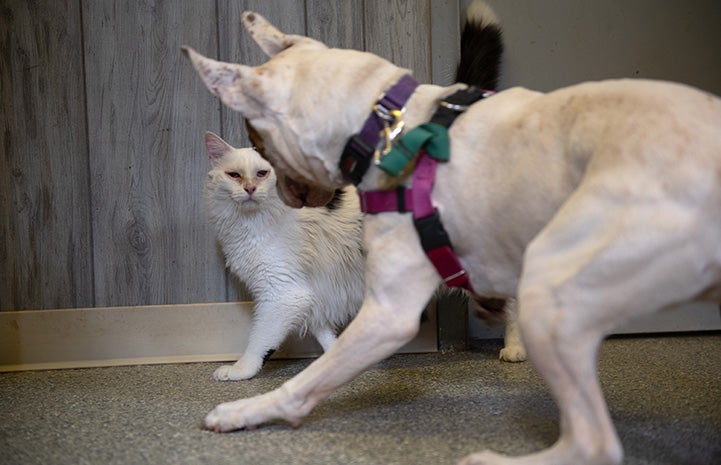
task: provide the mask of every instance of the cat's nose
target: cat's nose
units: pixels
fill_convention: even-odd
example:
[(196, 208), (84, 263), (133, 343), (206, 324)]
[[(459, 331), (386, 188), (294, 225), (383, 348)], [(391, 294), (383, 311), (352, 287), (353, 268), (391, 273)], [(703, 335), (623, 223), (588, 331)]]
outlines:
[(249, 194), (247, 195), (251, 195), (255, 192), (256, 188), (255, 186), (244, 186), (244, 190)]

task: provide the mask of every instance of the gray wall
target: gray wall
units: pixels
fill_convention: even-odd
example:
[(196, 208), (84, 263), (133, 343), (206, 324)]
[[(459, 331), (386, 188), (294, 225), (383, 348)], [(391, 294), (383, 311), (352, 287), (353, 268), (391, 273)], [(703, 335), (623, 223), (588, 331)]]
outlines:
[[(548, 91), (582, 81), (624, 77), (660, 79), (684, 82), (721, 95), (721, 1), (712, 0), (487, 0), (499, 16), (503, 25), (506, 50), (501, 85), (505, 88), (518, 85), (542, 91)], [(462, 0), (463, 9), (471, 1)]]

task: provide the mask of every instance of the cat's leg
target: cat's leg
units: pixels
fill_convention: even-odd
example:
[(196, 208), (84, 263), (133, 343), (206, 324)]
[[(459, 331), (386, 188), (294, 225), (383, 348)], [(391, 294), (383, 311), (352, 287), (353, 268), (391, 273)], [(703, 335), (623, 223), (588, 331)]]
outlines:
[(506, 321), (504, 343), (504, 347), (500, 352), (500, 360), (508, 362), (520, 362), (525, 361), (527, 357), (525, 349), (523, 345), (518, 327), (518, 305), (517, 300), (513, 298), (508, 298), (505, 305)]
[(237, 362), (231, 365), (224, 365), (215, 370), (213, 378), (220, 381), (233, 381), (249, 379), (258, 373), (267, 359), (277, 350), (295, 326), (299, 320), (299, 315), (306, 315), (311, 303), (310, 295), (302, 289), (289, 289), (281, 295), (271, 298), (260, 299), (256, 303), (254, 309), (254, 315), (247, 345), (243, 353)]
[(324, 326), (315, 328), (311, 331), (317, 341), (321, 346), (324, 352), (327, 352), (330, 348), (337, 340), (337, 336), (334, 329), (329, 326)]
[(328, 350), (304, 370), (275, 390), (260, 396), (221, 404), (206, 416), (204, 424), (207, 428), (220, 432), (253, 427), (273, 419), (284, 419), (296, 426), (321, 401), (339, 387), (347, 383), (365, 369), (392, 354), (415, 336), (420, 326), (420, 315), (440, 282), (440, 278), (421, 249), (419, 241), (409, 241), (416, 233), (410, 215), (399, 218), (399, 214), (383, 214), (364, 219), (367, 250), (366, 290), (364, 302), (358, 314)]

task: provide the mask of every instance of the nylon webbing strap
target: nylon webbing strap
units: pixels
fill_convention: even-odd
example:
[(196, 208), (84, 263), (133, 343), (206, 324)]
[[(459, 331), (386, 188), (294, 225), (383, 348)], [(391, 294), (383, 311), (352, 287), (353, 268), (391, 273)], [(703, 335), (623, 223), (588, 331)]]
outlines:
[(430, 121), (445, 127), (450, 127), (457, 116), (467, 110), (469, 106), (481, 99), (485, 98), (494, 94), (494, 91), (482, 90), (472, 86), (459, 91), (442, 100), (439, 105)]
[[(377, 213), (391, 211), (402, 212), (413, 211), (414, 224), (420, 239), (421, 245), (429, 259), (447, 286), (464, 288), (472, 292), (471, 283), (451, 245), (450, 240), (441, 221), (440, 214), (433, 205), (430, 194), (433, 186), (438, 161), (447, 161), (450, 155), (449, 148), (448, 129), (458, 115), (462, 113), (473, 103), (494, 93), (469, 87), (446, 98), (440, 103), (430, 122), (416, 127), (394, 143), (392, 150), (381, 159), (380, 168), (392, 176), (397, 176), (417, 154), (418, 158), (413, 174), (412, 188), (399, 187), (394, 190), (368, 191), (359, 191), (362, 212)], [(348, 143), (354, 143), (353, 138)], [(369, 165), (371, 153), (368, 158)]]
[(443, 99), (439, 104), (430, 121), (416, 127), (404, 135), (394, 143), (393, 147), (381, 160), (378, 167), (391, 176), (398, 176), (415, 156), (421, 148), (425, 149), (430, 156), (440, 161), (447, 161), (450, 156), (450, 145), (448, 133), (448, 129), (459, 115), (465, 111), (471, 104), (491, 94), (493, 92), (480, 90), (474, 87), (467, 87)]
[(394, 144), (390, 152), (385, 155), (378, 167), (388, 174), (395, 177), (400, 173), (415, 156), (422, 147), (430, 156), (441, 161), (447, 161), (449, 158), (449, 145), (448, 132), (447, 128), (436, 123), (430, 122), (418, 126), (410, 131)]
[(441, 221), (440, 214), (433, 206), (430, 194), (435, 178), (436, 167), (438, 162), (430, 157), (422, 150), (413, 174), (413, 184), (412, 188), (399, 187), (394, 190), (364, 191), (358, 191), (362, 211), (371, 214), (391, 211), (398, 212), (413, 212), (415, 227), (420, 239), (421, 245), (429, 259), (448, 287), (459, 287), (472, 291), (470, 282), (451, 245), (450, 240)]
[[(345, 146), (339, 162), (339, 166), (344, 178), (355, 185), (359, 184), (369, 167), (375, 150), (380, 140), (380, 134), (384, 127), (384, 121), (375, 111), (371, 111), (360, 132), (349, 139)], [(375, 103), (387, 110), (401, 110), (419, 84), (411, 75), (404, 75)]]
[(441, 221), (439, 212), (433, 206), (430, 193), (434, 184), (437, 161), (429, 156), (426, 152), (422, 150), (414, 172), (412, 193), (414, 209), (413, 208), (414, 225), (419, 235), (422, 247), (446, 285), (453, 287), (461, 287), (469, 290), (473, 290), (468, 277), (451, 246), (450, 240)]

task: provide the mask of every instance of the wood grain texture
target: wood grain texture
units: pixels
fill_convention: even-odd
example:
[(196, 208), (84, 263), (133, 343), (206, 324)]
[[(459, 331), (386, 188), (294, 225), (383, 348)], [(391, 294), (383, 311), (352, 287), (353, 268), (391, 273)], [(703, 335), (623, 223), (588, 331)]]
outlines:
[(202, 141), (204, 130), (219, 130), (219, 102), (207, 97), (207, 91), (179, 49), (182, 44), (190, 44), (213, 55), (216, 44), (216, 13), (214, 0), (179, 2), (122, 2), (109, 0), (83, 2), (87, 88), (92, 217), (94, 236), (95, 278), (98, 306), (182, 303), (224, 300), (226, 293), (226, 279), (205, 214), (201, 191), (205, 174), (209, 168)]
[(365, 0), (365, 38), (366, 50), (385, 58), (397, 65), (410, 69), (414, 77), (422, 83), (430, 83), (432, 78), (430, 52), (430, 39), (431, 35), (430, 20), (430, 0)]
[(431, 64), (432, 84), (447, 86), (456, 82), (455, 76), (460, 54), (460, 42), (461, 24), (458, 0), (435, 0), (430, 2), (431, 40)]
[[(247, 10), (255, 11), (261, 14), (284, 33), (297, 34), (305, 34), (305, 7), (303, 1), (267, 0), (255, 0), (245, 1), (221, 0), (219, 3), (218, 28), (219, 60), (254, 66), (260, 65), (268, 59), (257, 45), (246, 32), (240, 21), (241, 13)], [(242, 116), (238, 113), (223, 106), (221, 123), (222, 129), (222, 135), (230, 144), (238, 146), (250, 146)]]
[(351, 0), (332, 1), (324, 0), (306, 0), (306, 16), (307, 20), (306, 35), (323, 42), (331, 48), (343, 48), (361, 50), (365, 50), (364, 35), (363, 10), (363, 2)]
[[(284, 32), (291, 33), (304, 34), (305, 26), (305, 15), (304, 2), (298, 1), (289, 2), (284, 0), (252, 0), (248, 1), (220, 0), (218, 4), (218, 33), (217, 38), (218, 44), (217, 59), (224, 61), (256, 66), (265, 62), (267, 58), (258, 46), (245, 31), (240, 20), (242, 12), (248, 10), (256, 11), (264, 16)], [(224, 106), (220, 108), (220, 118), (221, 136), (232, 145), (239, 147), (251, 146), (242, 116), (238, 113)], [(249, 293), (242, 283), (233, 278), (230, 282), (228, 288), (228, 299), (249, 299)], [(217, 102), (217, 98), (206, 93), (208, 97)]]
[(247, 294), (227, 274), (207, 221), (200, 191), (208, 166), (202, 142), (203, 131), (214, 130), (236, 145), (248, 144), (241, 118), (209, 94), (177, 48), (187, 43), (210, 57), (257, 65), (267, 59), (241, 28), (240, 13), (247, 9), (259, 11), (285, 32), (311, 35), (333, 47), (369, 49), (429, 76), (428, 1), (342, 1), (228, 0), (123, 2), (114, 0), (24, 1), (7, 0), (0, 7), (1, 118), (0, 212), (4, 219), (0, 228), (0, 310), (187, 303), (244, 298)]
[(0, 310), (87, 306), (93, 306), (92, 260), (87, 157), (85, 106), (83, 87), (82, 52), (79, 3), (43, 0), (34, 2), (16, 1), (2, 2), (0, 13), (0, 174)]

